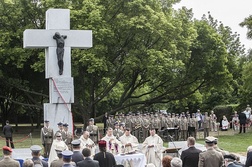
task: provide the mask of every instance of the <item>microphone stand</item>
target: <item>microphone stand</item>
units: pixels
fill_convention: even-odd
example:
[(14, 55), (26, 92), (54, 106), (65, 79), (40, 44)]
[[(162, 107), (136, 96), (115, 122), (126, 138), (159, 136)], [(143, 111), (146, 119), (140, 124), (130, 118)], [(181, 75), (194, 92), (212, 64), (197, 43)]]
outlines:
[[(170, 140), (172, 143), (177, 152), (177, 156), (180, 157), (179, 151), (175, 144), (173, 140), (173, 137), (170, 135), (167, 136), (171, 139)], [(169, 141), (168, 139), (168, 143), (169, 145)]]

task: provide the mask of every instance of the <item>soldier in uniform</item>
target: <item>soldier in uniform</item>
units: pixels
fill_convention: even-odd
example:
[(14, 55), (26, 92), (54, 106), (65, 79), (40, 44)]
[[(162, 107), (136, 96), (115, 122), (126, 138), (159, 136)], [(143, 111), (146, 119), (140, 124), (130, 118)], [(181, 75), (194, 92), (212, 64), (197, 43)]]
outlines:
[(179, 138), (179, 132), (180, 126), (179, 128), (180, 122), (179, 114), (176, 114), (175, 118), (173, 119), (173, 123), (175, 130), (175, 140), (177, 140), (178, 142)]
[(50, 153), (51, 146), (53, 141), (53, 129), (49, 127), (49, 122), (50, 121), (46, 120), (44, 122), (44, 126), (45, 127), (41, 128), (41, 141), (44, 148), (44, 157), (48, 158)]
[(62, 125), (64, 126), (63, 127), (66, 135), (66, 139), (64, 140), (66, 144), (67, 145), (69, 150), (72, 150), (72, 147), (71, 142), (73, 141), (73, 137), (72, 133), (68, 131), (68, 126), (70, 126), (66, 123)]
[(132, 114), (126, 114), (125, 121), (124, 119), (125, 123), (125, 127), (128, 127), (132, 129), (132, 125), (131, 118), (132, 120), (131, 115)]
[(133, 135), (139, 139), (141, 138), (140, 134), (142, 130), (141, 128), (142, 126), (142, 120), (140, 114), (141, 113), (137, 113), (134, 120), (134, 125), (133, 123), (134, 127), (133, 125), (134, 129), (134, 134), (136, 135)]
[(160, 119), (159, 119), (157, 114), (155, 114), (153, 119), (151, 121), (151, 129), (155, 129), (156, 133), (157, 132), (161, 129), (161, 123)]
[(3, 167), (8, 167), (6, 166), (11, 167), (20, 167), (20, 166), (19, 162), (11, 158), (12, 153), (12, 149), (10, 147), (6, 146), (5, 146), (1, 149), (3, 149), (3, 153), (4, 157), (3, 158), (0, 162), (0, 166)]
[(63, 127), (63, 123), (61, 122), (60, 122), (56, 125), (58, 125), (59, 130), (57, 130), (55, 134), (54, 139), (56, 139), (56, 135), (57, 133), (61, 133), (62, 139), (64, 142), (66, 138), (66, 134)]
[(114, 124), (115, 122), (113, 114), (112, 116), (111, 114), (107, 120), (107, 129), (109, 127), (114, 128)]
[(188, 135), (195, 138), (196, 139), (197, 130), (198, 128), (198, 121), (196, 117), (195, 113), (192, 113), (192, 117), (190, 118), (189, 116), (188, 121)]
[(94, 119), (92, 118), (89, 119), (89, 124), (86, 128), (86, 132), (87, 130), (90, 134), (90, 139), (93, 141), (97, 144), (99, 139), (99, 130), (98, 126), (94, 125)]
[(77, 139), (78, 140), (74, 140), (71, 142), (73, 149), (72, 161), (76, 163), (74, 164), (76, 164), (81, 161), (85, 159), (84, 158), (82, 154), (81, 155), (81, 151), (82, 151), (80, 147), (81, 141)]
[(186, 141), (187, 137), (188, 124), (187, 119), (186, 119), (184, 114), (183, 114), (180, 121), (180, 127), (179, 125), (180, 129), (180, 135), (182, 140), (185, 141)]
[(30, 149), (32, 153), (32, 159), (30, 159), (34, 162), (34, 166), (38, 164), (39, 164), (43, 167), (48, 167), (48, 162), (45, 161), (40, 159), (40, 153), (42, 149), (39, 145), (34, 145), (30, 147)]
[(211, 125), (210, 123), (211, 131), (215, 131), (216, 133), (217, 129), (217, 116), (215, 115), (213, 110), (212, 109), (210, 116)]
[(204, 137), (205, 139), (208, 135), (209, 137), (210, 123), (210, 117), (209, 117), (207, 112), (206, 111), (204, 116), (203, 123), (204, 133)]
[(144, 115), (143, 113), (142, 126), (143, 139), (147, 138), (149, 136), (148, 132), (150, 127), (151, 122), (150, 124), (150, 120), (145, 113)]
[(62, 167), (75, 167), (76, 165), (77, 164), (73, 165), (71, 161), (73, 153), (72, 151), (66, 150), (64, 151), (62, 151), (63, 161), (64, 163)]
[(113, 135), (117, 138), (115, 139), (120, 139), (118, 138), (122, 136), (124, 132), (120, 130), (122, 129), (119, 128), (119, 123), (117, 122), (116, 121), (114, 125), (115, 129), (113, 131)]
[(222, 167), (224, 163), (224, 159), (222, 154), (218, 152), (214, 149), (214, 144), (215, 138), (210, 136), (205, 138), (205, 145), (207, 149), (207, 150), (200, 153), (199, 156), (199, 160), (198, 167)]
[(173, 125), (173, 121), (171, 117), (171, 114), (169, 113), (168, 112), (166, 120), (167, 126), (167, 128), (173, 128), (174, 126)]

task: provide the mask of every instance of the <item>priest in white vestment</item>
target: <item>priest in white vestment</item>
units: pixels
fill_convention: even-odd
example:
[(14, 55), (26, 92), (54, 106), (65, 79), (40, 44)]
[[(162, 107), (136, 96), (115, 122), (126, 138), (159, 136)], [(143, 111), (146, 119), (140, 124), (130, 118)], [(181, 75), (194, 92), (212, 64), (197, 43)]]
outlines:
[(138, 139), (134, 136), (130, 134), (130, 130), (129, 128), (125, 128), (125, 132), (119, 139), (122, 144), (122, 145), (124, 149), (124, 153), (127, 153), (125, 154), (138, 150), (138, 146), (139, 144)]
[(89, 138), (90, 134), (88, 131), (84, 131), (80, 138), (78, 139), (81, 141), (80, 146), (80, 150), (84, 150), (82, 149), (86, 148), (90, 149), (92, 158), (95, 154), (95, 145), (94, 141)]
[(58, 159), (58, 156), (56, 150), (65, 151), (63, 150), (68, 150), (68, 146), (66, 144), (62, 139), (62, 134), (58, 132), (57, 132), (55, 136), (56, 136), (56, 139), (54, 139), (52, 144), (49, 157), (48, 162), (48, 164), (51, 164), (52, 161)]
[(147, 160), (147, 164), (152, 163), (157, 167), (161, 167), (162, 166), (161, 164), (163, 148), (163, 141), (160, 136), (157, 135), (155, 129), (150, 129), (149, 132), (150, 132), (150, 136), (146, 138), (144, 142), (143, 141), (143, 146), (142, 150), (145, 155)]
[(108, 128), (106, 136), (101, 139), (101, 140), (105, 140), (107, 144), (107, 151), (115, 155), (116, 154), (121, 153), (121, 142), (118, 140), (116, 138), (113, 134), (113, 130), (112, 128)]

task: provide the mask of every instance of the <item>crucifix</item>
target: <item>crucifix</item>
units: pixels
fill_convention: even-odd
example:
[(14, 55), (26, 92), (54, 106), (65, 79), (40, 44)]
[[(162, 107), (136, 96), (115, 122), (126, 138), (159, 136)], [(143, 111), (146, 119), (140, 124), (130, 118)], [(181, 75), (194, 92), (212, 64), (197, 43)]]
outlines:
[(74, 103), (74, 92), (73, 79), (71, 76), (71, 48), (87, 49), (92, 47), (92, 30), (70, 30), (70, 9), (49, 9), (46, 13), (46, 29), (26, 29), (23, 34), (24, 39), (23, 46), (25, 48), (45, 48), (45, 78), (49, 80), (49, 103), (44, 103), (44, 120), (48, 120), (55, 133), (57, 130), (57, 123), (60, 122), (69, 123), (69, 131), (73, 131), (73, 124), (71, 108), (71, 103)]

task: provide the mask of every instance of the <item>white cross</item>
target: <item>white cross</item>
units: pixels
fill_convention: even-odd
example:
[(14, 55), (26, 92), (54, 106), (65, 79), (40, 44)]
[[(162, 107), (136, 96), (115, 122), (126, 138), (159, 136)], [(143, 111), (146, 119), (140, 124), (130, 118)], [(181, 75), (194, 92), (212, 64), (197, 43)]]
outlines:
[[(46, 13), (46, 29), (28, 29), (24, 31), (23, 36), (23, 48), (45, 48), (45, 57), (46, 61), (45, 74), (47, 79), (49, 79), (50, 94), (49, 95), (50, 99), (50, 103), (44, 104), (44, 119), (49, 120), (55, 133), (57, 129), (57, 122), (63, 121), (69, 124), (69, 131), (72, 131), (73, 124), (72, 123), (71, 103), (73, 103), (74, 94), (73, 79), (71, 76), (71, 48), (75, 48), (86, 49), (92, 47), (92, 30), (70, 30), (70, 9), (49, 9)], [(53, 37), (56, 32), (67, 37), (63, 40), (64, 46), (64, 51), (63, 62), (64, 60), (63, 72), (61, 75), (59, 72), (58, 59), (56, 51), (57, 49), (57, 45), (56, 41)], [(60, 93), (55, 92), (56, 89), (59, 90)], [(55, 84), (59, 84), (55, 86)]]
[(23, 48), (45, 48), (46, 58), (46, 78), (50, 78), (59, 76), (58, 63), (56, 51), (57, 46), (56, 45), (56, 41), (53, 37), (57, 31), (62, 35), (66, 35), (64, 51), (64, 68), (62, 76), (71, 77), (71, 48), (75, 48), (86, 49), (92, 47), (92, 30), (70, 30), (70, 9), (49, 9), (46, 13), (46, 29), (29, 29), (25, 30), (23, 35), (24, 39)]

